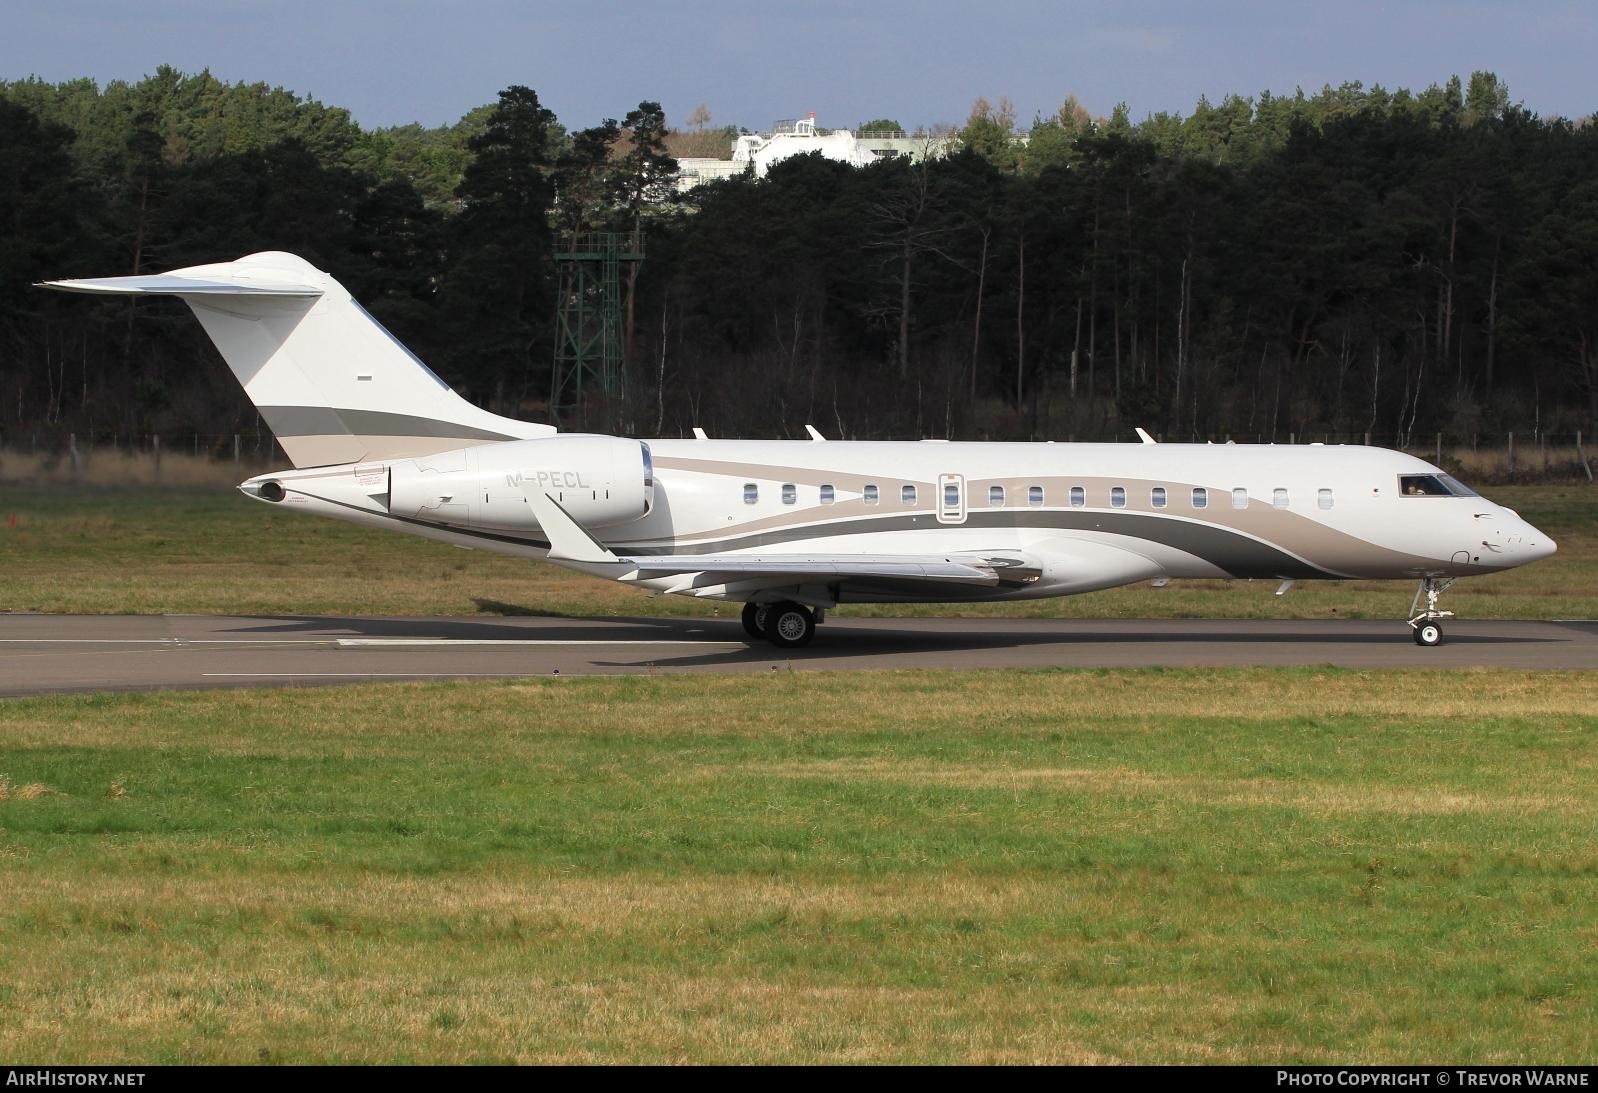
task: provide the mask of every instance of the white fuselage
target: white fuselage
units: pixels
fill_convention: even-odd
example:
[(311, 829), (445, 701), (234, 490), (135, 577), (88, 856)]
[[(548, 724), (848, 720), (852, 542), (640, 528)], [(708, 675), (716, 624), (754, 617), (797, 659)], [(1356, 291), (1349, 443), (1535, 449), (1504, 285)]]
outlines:
[[(1450, 481), (1423, 460), (1390, 450), (1351, 446), (657, 440), (644, 442), (654, 473), (647, 514), (592, 530), (615, 555), (731, 556), (839, 557), (896, 555), (1006, 558), (1027, 571), (1030, 579), (987, 587), (948, 587), (884, 580), (811, 581), (807, 602), (1005, 599), (1065, 595), (1156, 578), (1420, 578), (1480, 574), (1517, 566), (1554, 552), (1553, 540), (1511, 511), (1472, 494), (1408, 495), (1400, 485), (1409, 476)], [(549, 543), (529, 516), (504, 518), (506, 496), (543, 484), (582, 482), (583, 467), (563, 465), (553, 441), (525, 439), (475, 448), (488, 472), (440, 493), (451, 505), (447, 520), (429, 519), (425, 508), (398, 517), (388, 510), (388, 462), (306, 469), (255, 478), (241, 487), (256, 497), (267, 480), (283, 486), (283, 503), (310, 511), (507, 554), (537, 558), (547, 555)], [(729, 599), (747, 599), (748, 588), (672, 577), (635, 579), (644, 587)]]

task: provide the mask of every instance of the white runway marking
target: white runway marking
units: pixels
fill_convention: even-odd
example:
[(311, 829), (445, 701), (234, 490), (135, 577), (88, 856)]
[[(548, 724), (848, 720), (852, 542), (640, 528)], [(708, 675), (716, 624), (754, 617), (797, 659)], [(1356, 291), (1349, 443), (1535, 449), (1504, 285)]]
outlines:
[(0, 639), (1, 644), (149, 645), (182, 647), (193, 646), (336, 646), (351, 648), (377, 647), (465, 647), (524, 646), (589, 646), (742, 645), (746, 642), (672, 639), (450, 639), (416, 638), (321, 638), (197, 639), (173, 638), (129, 639), (20, 639), (14, 638)]
[(747, 643), (736, 641), (713, 641), (670, 639), (561, 640), (551, 639), (478, 639), (338, 638), (336, 643), (341, 647), (423, 647), (446, 646), (637, 646), (682, 645), (698, 646), (715, 645), (741, 645)]
[(330, 639), (189, 639), (168, 637), (166, 638), (124, 639), (109, 638), (91, 639), (9, 638), (0, 641), (7, 644), (63, 644), (186, 645), (255, 645), (278, 644), (310, 644), (325, 643)]
[(498, 679), (515, 678), (504, 673), (428, 672), (348, 672), (344, 673), (310, 672), (213, 673), (202, 673), (202, 678), (288, 678), (295, 679), (328, 678), (368, 679), (387, 678), (493, 678)]

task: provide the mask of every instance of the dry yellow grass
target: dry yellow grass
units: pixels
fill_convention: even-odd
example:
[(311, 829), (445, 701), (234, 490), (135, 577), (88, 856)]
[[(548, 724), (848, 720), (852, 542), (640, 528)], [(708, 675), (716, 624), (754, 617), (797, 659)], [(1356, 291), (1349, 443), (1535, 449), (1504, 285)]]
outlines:
[(0, 801), (13, 799), (22, 800), (37, 800), (44, 797), (57, 795), (56, 791), (41, 783), (31, 783), (20, 786), (14, 786), (9, 777), (0, 775)]
[[(469, 687), (451, 696), (452, 718), (434, 718), (435, 692), (426, 684), (390, 685), (361, 700), (373, 717), (351, 717), (347, 695), (317, 691), (213, 691), (184, 696), (178, 720), (171, 703), (156, 695), (130, 698), (116, 722), (88, 718), (71, 726), (71, 740), (78, 746), (164, 748), (190, 737), (195, 725), (205, 725), (207, 748), (219, 754), (244, 754), (257, 745), (255, 724), (259, 719), (292, 718), (296, 733), (282, 743), (291, 755), (322, 755), (332, 735), (346, 756), (383, 746), (397, 724), (444, 747), (502, 721), (508, 705), (528, 721), (530, 730), (500, 743), (517, 760), (537, 763), (542, 734), (593, 725), (614, 734), (772, 737), (847, 734), (891, 726), (900, 733), (941, 732), (951, 720), (986, 726), (1093, 723), (1112, 711), (1117, 732), (1164, 733), (1172, 722), (1195, 714), (1242, 723), (1294, 717), (1407, 721), (1421, 711), (1429, 719), (1555, 718), (1588, 716), (1598, 709), (1598, 675), (1582, 672), (1527, 672), (1474, 668), (1447, 673), (1444, 687), (1435, 672), (1317, 670), (1014, 672), (964, 672), (952, 693), (947, 672), (775, 673), (767, 676), (633, 677), (591, 681), (532, 679)], [(18, 748), (61, 740), (62, 727), (53, 712), (23, 707), (8, 712), (5, 739)], [(805, 717), (773, 722), (770, 712), (786, 705), (804, 707)], [(937, 713), (936, 720), (907, 718), (907, 713)], [(814, 709), (807, 703), (833, 697)]]
[(211, 487), (227, 489), (248, 478), (286, 464), (279, 456), (274, 457), (275, 444), (267, 441), (265, 453), (252, 452), (247, 440), (239, 462), (184, 450), (163, 450), (158, 462), (149, 450), (138, 451), (80, 445), (77, 466), (66, 452), (24, 452), (13, 449), (0, 449), (0, 482), (108, 487), (113, 486)]
[[(1518, 440), (1512, 460), (1507, 445), (1498, 447), (1443, 446), (1444, 466), (1456, 468), (1470, 483), (1490, 483), (1508, 481), (1568, 481), (1576, 483), (1589, 482), (1582, 462), (1584, 456), (1588, 467), (1598, 473), (1593, 461), (1598, 454), (1590, 436), (1581, 450), (1571, 442), (1540, 446), (1527, 436)], [(1435, 451), (1417, 449), (1414, 454), (1428, 460), (1434, 459)]]

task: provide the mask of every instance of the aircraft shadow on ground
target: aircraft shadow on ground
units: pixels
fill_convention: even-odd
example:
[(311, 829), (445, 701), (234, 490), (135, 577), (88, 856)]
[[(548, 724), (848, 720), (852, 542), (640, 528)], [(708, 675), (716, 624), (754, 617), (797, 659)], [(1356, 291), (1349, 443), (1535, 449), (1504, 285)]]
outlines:
[[(1408, 648), (1414, 645), (1401, 623), (1391, 634), (1366, 631), (1341, 635), (1307, 631), (1249, 632), (1163, 632), (1156, 629), (1141, 630), (1023, 631), (997, 629), (956, 632), (937, 632), (882, 629), (822, 628), (813, 645), (800, 649), (782, 649), (763, 642), (739, 648), (657, 657), (651, 663), (677, 668), (783, 661), (796, 663), (842, 659), (926, 655), (934, 658), (938, 667), (960, 667), (954, 654), (1057, 645), (1072, 650), (1095, 646), (1255, 646), (1263, 645)], [(1448, 645), (1483, 646), (1535, 644), (1558, 641), (1549, 637), (1449, 634)], [(595, 666), (613, 668), (636, 666), (638, 661), (594, 659)], [(723, 623), (732, 639), (741, 634), (741, 628)]]
[[(849, 620), (824, 625), (811, 647), (784, 650), (765, 642), (749, 643), (739, 621), (701, 617), (564, 617), (565, 623), (544, 616), (511, 619), (254, 616), (239, 619), (234, 631), (256, 635), (314, 634), (327, 638), (417, 639), (468, 642), (535, 641), (542, 643), (637, 642), (706, 643), (701, 651), (687, 645), (654, 649), (649, 655), (629, 656), (620, 650), (589, 662), (594, 668), (614, 670), (720, 668), (748, 669), (756, 665), (815, 665), (852, 660), (884, 667), (958, 667), (973, 664), (970, 655), (1057, 645), (1064, 655), (1093, 647), (1195, 649), (1206, 647), (1259, 648), (1263, 646), (1391, 649), (1396, 656), (1413, 644), (1402, 622), (1245, 621), (1217, 620), (1199, 628), (1193, 620), (1095, 623), (1081, 620), (916, 620), (904, 627), (876, 620)], [(1558, 638), (1533, 635), (1474, 634), (1452, 631), (1447, 644), (1479, 648), (1558, 642)], [(545, 668), (528, 664), (529, 674), (542, 674)]]

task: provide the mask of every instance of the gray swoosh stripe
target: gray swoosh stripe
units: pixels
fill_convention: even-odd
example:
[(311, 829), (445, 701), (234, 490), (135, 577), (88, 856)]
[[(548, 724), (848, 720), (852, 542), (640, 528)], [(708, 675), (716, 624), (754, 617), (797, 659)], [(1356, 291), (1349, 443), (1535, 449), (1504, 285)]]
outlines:
[[(1160, 543), (1199, 557), (1237, 578), (1341, 579), (1342, 575), (1315, 567), (1280, 550), (1229, 529), (1145, 514), (1056, 511), (1027, 512), (1013, 510), (989, 513), (969, 513), (965, 526), (986, 528), (1023, 527), (1058, 530), (1092, 530)], [(607, 544), (619, 556), (692, 556), (777, 544), (821, 536), (888, 532), (921, 526), (912, 515), (895, 515), (844, 521), (762, 533), (676, 547), (666, 544), (633, 548)], [(483, 530), (390, 515), (393, 520), (442, 530), (468, 537), (548, 549), (548, 541), (533, 536)], [(844, 582), (864, 587), (872, 582)], [(334, 505), (344, 503), (321, 497)], [(894, 582), (882, 582), (885, 589)]]
[[(1341, 575), (1322, 570), (1272, 546), (1226, 528), (1150, 515), (1127, 513), (1007, 510), (989, 513), (969, 513), (964, 526), (982, 528), (1028, 527), (1041, 529), (1097, 531), (1160, 543), (1196, 555), (1237, 578), (1336, 578)], [(918, 517), (907, 515), (875, 517), (770, 531), (690, 545), (663, 544), (635, 550), (612, 547), (622, 557), (630, 554), (697, 555), (774, 545), (810, 538), (918, 529), (929, 530), (939, 526), (932, 515), (925, 512)]]
[(371, 410), (307, 406), (260, 406), (259, 411), (276, 437), (353, 435), (360, 436), (434, 437), (489, 441), (516, 439), (509, 435), (436, 419)]

